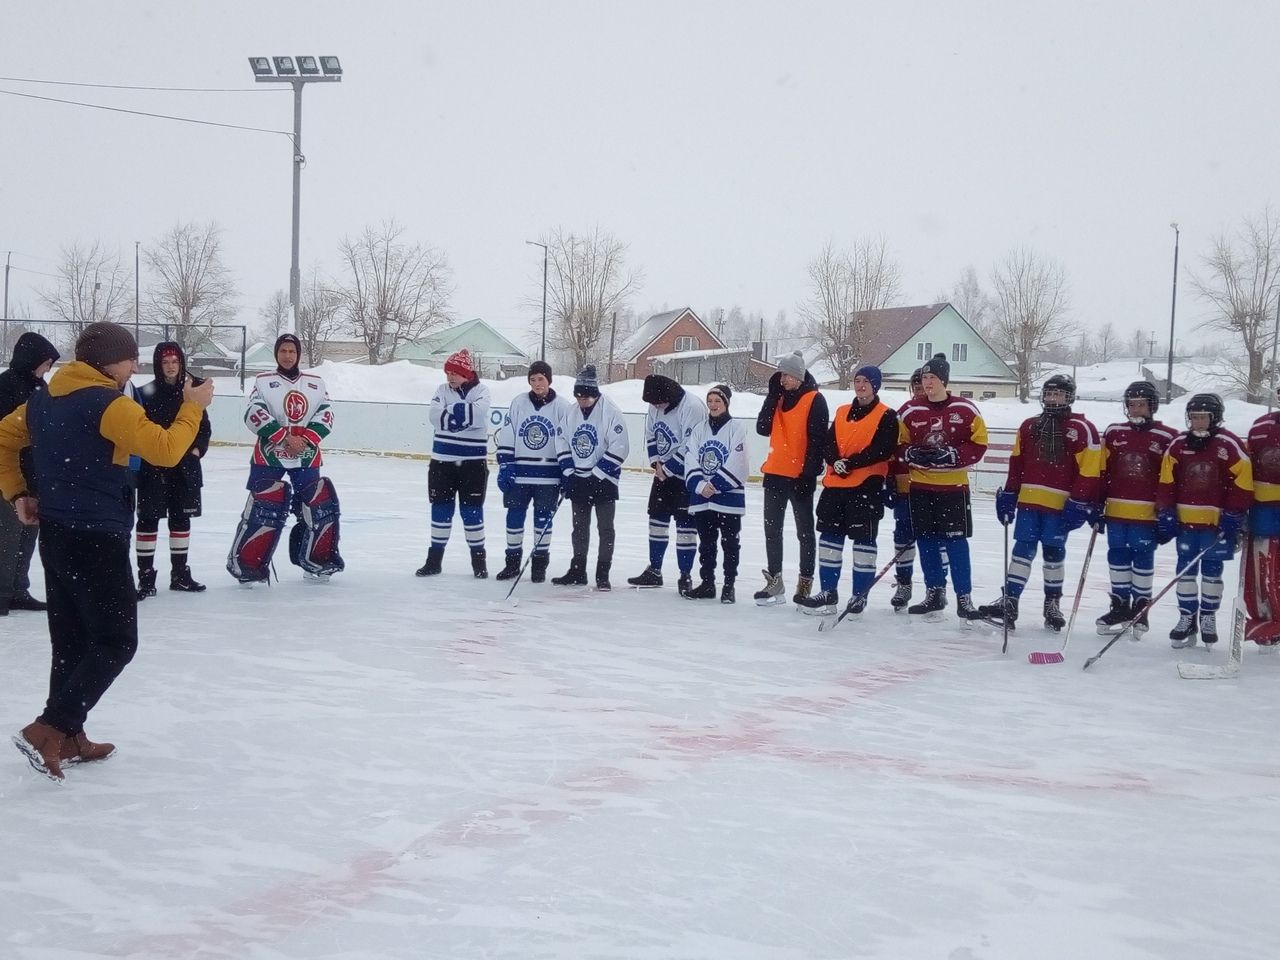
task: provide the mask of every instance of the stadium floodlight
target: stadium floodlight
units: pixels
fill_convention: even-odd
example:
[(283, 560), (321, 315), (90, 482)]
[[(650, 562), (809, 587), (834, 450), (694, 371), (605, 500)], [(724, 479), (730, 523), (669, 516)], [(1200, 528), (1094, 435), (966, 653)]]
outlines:
[(302, 92), (307, 84), (315, 82), (342, 82), (342, 70), (337, 57), (327, 56), (301, 55), (297, 56), (249, 57), (249, 62), (256, 82), (292, 84), (294, 94), (294, 126), (292, 138), (293, 182), (293, 196), (290, 281), (289, 286), (290, 303), (293, 309), (289, 333), (297, 330), (297, 314), (300, 297), (300, 205), (301, 171), (306, 159), (302, 149)]

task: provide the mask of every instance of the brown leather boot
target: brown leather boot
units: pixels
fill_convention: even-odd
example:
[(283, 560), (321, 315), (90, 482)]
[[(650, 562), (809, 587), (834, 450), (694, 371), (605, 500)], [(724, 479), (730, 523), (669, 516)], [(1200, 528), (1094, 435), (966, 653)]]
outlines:
[(26, 756), (32, 768), (54, 782), (61, 783), (64, 779), (60, 763), (60, 755), (66, 738), (60, 731), (36, 719), (13, 737), (13, 742)]
[(107, 758), (113, 754), (115, 750), (114, 744), (108, 743), (93, 743), (83, 731), (65, 738), (60, 751), (60, 761), (65, 764), (99, 761)]

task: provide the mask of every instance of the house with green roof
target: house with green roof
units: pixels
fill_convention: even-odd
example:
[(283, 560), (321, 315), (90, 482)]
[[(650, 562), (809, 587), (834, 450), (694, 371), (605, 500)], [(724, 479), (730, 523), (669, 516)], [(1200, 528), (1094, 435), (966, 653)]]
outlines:
[(486, 379), (503, 379), (510, 376), (524, 376), (531, 359), (523, 350), (483, 320), (477, 318), (429, 334), (416, 342), (402, 345), (395, 350), (394, 360), (405, 360), (422, 365), (441, 368), (450, 355), (464, 347), (470, 352), (478, 374)]

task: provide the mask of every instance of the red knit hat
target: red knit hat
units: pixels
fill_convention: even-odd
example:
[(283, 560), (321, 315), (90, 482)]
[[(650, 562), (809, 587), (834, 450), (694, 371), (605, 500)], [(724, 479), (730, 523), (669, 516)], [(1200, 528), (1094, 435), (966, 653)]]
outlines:
[(451, 355), (444, 364), (444, 370), (446, 374), (451, 373), (457, 374), (467, 380), (475, 378), (475, 370), (471, 355), (468, 350), (464, 348)]

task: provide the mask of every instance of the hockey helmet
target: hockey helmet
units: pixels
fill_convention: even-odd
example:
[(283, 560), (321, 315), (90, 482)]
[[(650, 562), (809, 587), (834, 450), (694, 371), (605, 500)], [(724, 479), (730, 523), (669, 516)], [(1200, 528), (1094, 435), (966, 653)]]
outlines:
[[(1041, 389), (1041, 404), (1044, 411), (1051, 414), (1060, 414), (1069, 412), (1076, 396), (1076, 386), (1072, 377), (1065, 374), (1054, 374), (1045, 381)], [(1050, 390), (1063, 392), (1065, 396), (1065, 402), (1048, 403), (1045, 398)]]
[(1191, 429), (1191, 416), (1195, 413), (1208, 413), (1210, 417), (1210, 427), (1206, 433), (1191, 431), (1198, 436), (1207, 436), (1220, 427), (1224, 420), (1225, 406), (1221, 397), (1214, 393), (1202, 393), (1194, 395), (1187, 401), (1186, 412), (1188, 428)]
[[(1132, 382), (1123, 392), (1123, 402), (1125, 414), (1132, 423), (1151, 422), (1159, 406), (1159, 396), (1153, 384), (1145, 380)], [(1129, 401), (1135, 399), (1144, 399), (1148, 405), (1148, 416), (1144, 418), (1134, 418), (1129, 412)]]

